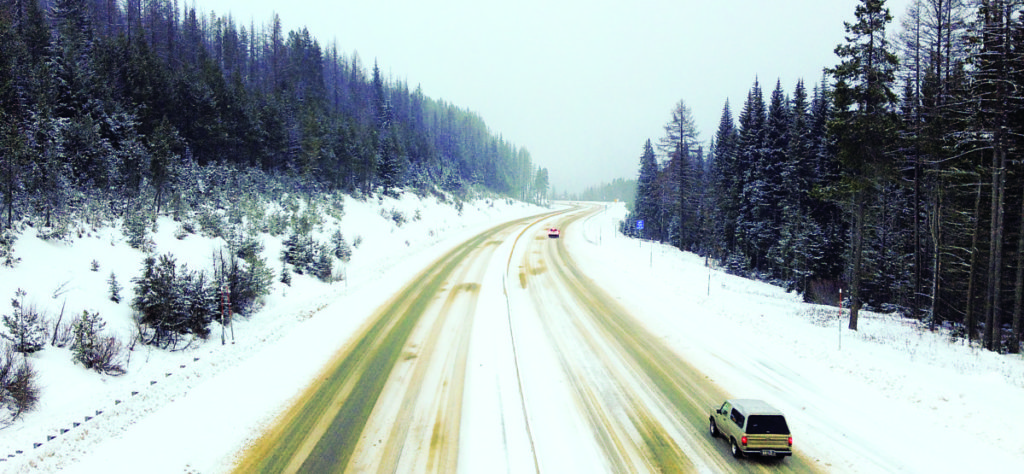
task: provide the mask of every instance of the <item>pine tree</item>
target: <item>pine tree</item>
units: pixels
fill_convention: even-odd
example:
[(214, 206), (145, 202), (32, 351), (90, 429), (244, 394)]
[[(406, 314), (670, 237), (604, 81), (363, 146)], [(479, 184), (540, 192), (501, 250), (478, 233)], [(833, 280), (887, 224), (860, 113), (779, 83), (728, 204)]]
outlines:
[(836, 114), (829, 129), (835, 138), (839, 161), (842, 165), (843, 181), (834, 189), (838, 195), (848, 197), (852, 215), (850, 288), (851, 310), (849, 328), (856, 331), (859, 310), (862, 304), (861, 283), (865, 275), (864, 260), (868, 226), (866, 213), (869, 202), (876, 193), (880, 182), (892, 177), (894, 167), (890, 148), (895, 141), (896, 122), (893, 108), (897, 98), (892, 90), (897, 60), (886, 37), (885, 28), (892, 18), (883, 0), (861, 0), (855, 10), (856, 23), (845, 23), (847, 42), (836, 47), (835, 52), (842, 62), (828, 71), (836, 80), (834, 91)]
[(738, 137), (735, 124), (728, 101), (725, 102), (715, 138), (711, 161), (711, 172), (715, 197), (715, 228), (713, 232), (718, 246), (711, 254), (722, 261), (736, 250), (736, 239), (742, 181), (739, 170), (736, 145)]
[[(643, 223), (644, 229), (638, 232), (638, 236), (642, 238), (651, 236), (648, 226), (653, 226), (654, 221), (658, 214), (657, 187), (656, 182), (658, 175), (658, 167), (651, 141), (647, 139), (640, 160), (639, 175), (633, 214), (631, 219), (633, 223)], [(630, 232), (637, 232), (636, 226), (629, 228)]]
[(15, 297), (10, 301), (13, 311), (9, 314), (4, 314), (2, 318), (4, 325), (7, 329), (7, 333), (1, 335), (12, 343), (15, 351), (27, 354), (41, 350), (46, 344), (46, 329), (45, 324), (40, 314), (30, 307), (26, 307), (24, 299), (27, 293), (19, 287), (15, 293)]
[(333, 258), (332, 253), (326, 245), (321, 245), (317, 248), (315, 260), (312, 265), (311, 273), (324, 282), (331, 282), (333, 275)]
[(289, 269), (288, 264), (284, 263), (283, 262), (282, 267), (280, 281), (287, 286), (291, 286), (291, 280), (292, 282), (291, 273)]
[(664, 125), (665, 134), (659, 142), (659, 149), (670, 159), (666, 171), (667, 175), (664, 181), (666, 201), (663, 206), (670, 217), (669, 228), (666, 233), (669, 242), (683, 250), (690, 250), (697, 244), (699, 231), (698, 210), (703, 194), (700, 184), (701, 178), (700, 167), (691, 153), (696, 150), (698, 133), (690, 110), (684, 101), (680, 99), (673, 109), (670, 121)]
[(144, 261), (143, 275), (132, 279), (135, 284), (135, 296), (131, 306), (138, 314), (138, 321), (147, 331), (140, 335), (144, 343), (164, 348), (173, 347), (177, 344), (182, 333), (178, 319), (182, 296), (180, 292), (181, 288), (178, 282), (178, 270), (175, 258), (170, 254), (164, 254), (157, 258), (149, 255)]
[(333, 233), (331, 239), (333, 247), (333, 252), (335, 256), (343, 262), (348, 262), (352, 255), (352, 249), (342, 234), (340, 228)]
[(108, 280), (109, 296), (110, 300), (116, 303), (120, 303), (121, 299), (120, 292), (123, 288), (118, 282), (115, 273), (112, 271)]
[(100, 334), (104, 330), (106, 323), (100, 316), (98, 312), (90, 312), (86, 310), (82, 314), (75, 322), (73, 326), (74, 340), (71, 347), (74, 360), (80, 362), (88, 369), (94, 369), (97, 362), (97, 354), (100, 344)]
[(766, 111), (762, 91), (758, 81), (755, 81), (738, 119), (738, 134), (734, 172), (737, 173), (739, 192), (737, 226), (737, 243), (740, 255), (745, 263), (743, 270), (758, 270), (763, 269), (770, 232), (766, 227), (767, 223), (761, 220), (760, 215), (768, 200), (764, 166), (766, 159), (765, 129)]
[(792, 252), (793, 242), (789, 239), (783, 239), (781, 234), (785, 226), (784, 215), (785, 209), (794, 205), (793, 190), (789, 181), (794, 173), (790, 156), (791, 124), (789, 105), (781, 85), (781, 81), (777, 81), (776, 87), (772, 92), (765, 123), (765, 146), (762, 163), (758, 166), (762, 171), (764, 199), (756, 204), (756, 213), (758, 221), (765, 223), (764, 230), (759, 236), (759, 240), (767, 240), (762, 245), (765, 258), (765, 266), (770, 267), (770, 273), (776, 277), (787, 278), (783, 269), (788, 268)]

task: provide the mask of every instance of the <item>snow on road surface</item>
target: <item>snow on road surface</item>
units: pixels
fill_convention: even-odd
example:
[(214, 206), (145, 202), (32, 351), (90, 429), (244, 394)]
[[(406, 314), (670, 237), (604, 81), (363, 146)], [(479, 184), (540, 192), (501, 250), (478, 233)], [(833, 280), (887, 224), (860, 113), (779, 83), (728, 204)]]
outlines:
[[(919, 331), (899, 319), (883, 315), (865, 314), (860, 332), (839, 331), (839, 321), (821, 321), (822, 309), (801, 303), (799, 296), (704, 267), (704, 259), (663, 246), (627, 239), (613, 231), (625, 212), (621, 204), (600, 204), (608, 209), (563, 228), (561, 240), (580, 269), (631, 313), (654, 336), (731, 396), (764, 399), (784, 411), (794, 432), (795, 450), (830, 472), (923, 472), (1000, 471), (1024, 465), (1024, 444), (998, 428), (1024, 424), (1024, 363), (1019, 356), (996, 355), (947, 341), (948, 336)], [(66, 411), (50, 419), (41, 414), (33, 422), (54, 428), (32, 430), (23, 426), (0, 431), (0, 447), (28, 451), (0, 464), (0, 471), (13, 472), (221, 472), (230, 469), (238, 453), (287, 406), (371, 314), (429, 262), (486, 226), (480, 225), (395, 256), (379, 255), (387, 264), (354, 280), (353, 287), (328, 296), (324, 294), (287, 309), (272, 302), (264, 312), (236, 325), (238, 345), (222, 347), (211, 342), (184, 355), (151, 354), (141, 377), (107, 380), (88, 406), (103, 408), (103, 414), (60, 436), (57, 427), (72, 422)], [(518, 280), (506, 280), (500, 265), (491, 265), (483, 278), (467, 358), (458, 458), (460, 472), (599, 472), (608, 470), (605, 452), (591, 434), (592, 424), (580, 415), (570, 381), (538, 317), (508, 322), (499, 285), (515, 290)], [(575, 361), (569, 364), (594, 379), (611, 370), (609, 382), (631, 378), (630, 369), (614, 360), (587, 366), (585, 348), (562, 347)], [(707, 433), (664, 419), (668, 410), (654, 416), (700, 470), (707, 457), (685, 451)], [(33, 451), (24, 432), (56, 434), (56, 438)], [(66, 370), (69, 380), (100, 377), (82, 370)], [(726, 465), (757, 470), (762, 464), (729, 460)], [(50, 376), (51, 389), (74, 390)], [(272, 315), (282, 321), (273, 325), (257, 322)], [(138, 397), (128, 397), (127, 389), (141, 385)], [(534, 304), (513, 296), (510, 306)], [(619, 389), (609, 385), (595, 390), (614, 394)], [(506, 241), (496, 253), (512, 251)], [(518, 216), (541, 211), (519, 209)], [(552, 331), (576, 331), (559, 325)], [(159, 383), (145, 387), (149, 377)]]
[(950, 342), (947, 334), (915, 330), (909, 322), (890, 316), (863, 312), (857, 333), (845, 329), (846, 319), (817, 323), (821, 313), (839, 315), (835, 307), (821, 308), (802, 303), (800, 296), (763, 283), (746, 280), (706, 267), (702, 258), (661, 245), (627, 239), (613, 232), (626, 210), (611, 204), (606, 211), (566, 231), (564, 237), (581, 269), (615, 296), (656, 335), (735, 397), (763, 399), (785, 412), (794, 436), (794, 449), (811, 455), (832, 472), (996, 472), (1024, 466), (1024, 445), (1000, 428), (1024, 424), (1024, 360), (1018, 355), (998, 355)]

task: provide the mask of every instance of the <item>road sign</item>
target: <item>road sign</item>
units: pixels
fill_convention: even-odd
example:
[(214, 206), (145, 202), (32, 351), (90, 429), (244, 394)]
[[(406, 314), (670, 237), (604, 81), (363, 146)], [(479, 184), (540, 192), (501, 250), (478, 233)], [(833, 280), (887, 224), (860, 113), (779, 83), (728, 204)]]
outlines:
[(644, 222), (643, 220), (639, 220), (636, 222), (636, 226), (637, 230), (643, 230), (644, 226)]

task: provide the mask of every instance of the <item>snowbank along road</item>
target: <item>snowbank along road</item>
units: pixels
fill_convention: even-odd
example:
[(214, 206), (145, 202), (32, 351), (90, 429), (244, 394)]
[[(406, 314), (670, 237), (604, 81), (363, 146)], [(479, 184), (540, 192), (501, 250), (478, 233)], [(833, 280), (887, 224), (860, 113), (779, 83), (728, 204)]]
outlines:
[(734, 460), (723, 442), (706, 435), (708, 409), (730, 396), (653, 336), (614, 299), (578, 270), (563, 239), (548, 239), (547, 228), (565, 229), (599, 208), (573, 207), (560, 212), (509, 222), (472, 237), (427, 268), (372, 316), (288, 411), (241, 456), (237, 472), (815, 472), (820, 468), (800, 453), (784, 461)]

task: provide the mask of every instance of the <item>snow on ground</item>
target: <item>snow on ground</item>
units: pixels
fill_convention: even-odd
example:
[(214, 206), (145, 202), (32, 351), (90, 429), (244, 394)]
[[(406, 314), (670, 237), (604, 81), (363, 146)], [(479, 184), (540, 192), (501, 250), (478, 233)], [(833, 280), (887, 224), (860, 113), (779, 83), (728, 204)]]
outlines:
[[(622, 302), (655, 334), (734, 396), (765, 399), (788, 414), (797, 446), (835, 472), (917, 472), (996, 471), (1024, 465), (1024, 446), (1006, 428), (1024, 425), (1024, 359), (971, 348), (887, 315), (863, 313), (858, 332), (839, 329), (841, 321), (826, 318), (837, 309), (807, 305), (782, 289), (709, 270), (700, 258), (663, 246), (624, 238), (613, 231), (625, 212), (620, 204), (609, 204), (606, 212), (568, 227), (564, 236), (578, 264)], [(0, 472), (138, 472), (219, 472), (228, 469), (233, 456), (318, 374), (323, 364), (375, 309), (427, 264), (469, 236), (499, 222), (545, 210), (498, 200), (467, 203), (461, 217), (451, 208), (407, 195), (400, 200), (358, 202), (346, 198), (341, 228), (350, 244), (357, 235), (363, 238), (346, 270), (349, 280), (329, 285), (295, 275), (290, 289), (277, 283), (263, 310), (234, 324), (234, 343), (221, 346), (219, 330), (204, 344), (173, 353), (136, 346), (125, 377), (100, 376), (72, 364), (69, 351), (50, 347), (30, 358), (39, 373), (43, 391), (40, 408), (0, 434)], [(127, 302), (116, 305), (108, 301), (106, 279), (113, 270), (131, 298), (129, 279), (139, 273), (143, 254), (127, 247), (119, 230), (87, 229), (72, 245), (39, 241), (29, 229), (18, 241), (15, 254), (23, 259), (17, 269), (0, 269), (0, 297), (12, 296), (18, 286), (29, 292), (26, 299), (54, 318), (66, 302), (65, 315), (98, 310), (110, 329), (127, 339), (131, 329)], [(483, 434), (477, 443), (499, 436), (486, 420), (523, 424), (508, 356), (471, 348), (475, 352), (467, 382), (467, 410), (476, 414), (463, 427)], [(174, 239), (175, 223), (161, 219), (155, 242), (158, 252), (172, 251), (193, 268), (204, 266), (219, 242), (193, 235), (181, 241)], [(523, 459), (523, 440), (506, 440), (517, 458), (509, 472), (533, 472), (533, 461)], [(508, 347), (497, 323), (478, 326), (499, 349)], [(279, 270), (279, 240), (267, 238), (265, 254), (272, 268)], [(380, 213), (395, 208), (411, 218), (400, 228)], [(459, 453), (465, 467), (486, 466), (489, 460)], [(493, 392), (497, 383), (500, 398), (474, 398), (472, 393)], [(89, 269), (93, 258), (101, 265), (96, 274)]]
[(1024, 464), (1024, 446), (1010, 427), (1024, 425), (1024, 359), (1019, 355), (999, 355), (954, 341), (945, 332), (931, 333), (894, 316), (862, 311), (857, 332), (846, 330), (848, 312), (840, 322), (838, 308), (803, 304), (801, 297), (764, 283), (742, 279), (705, 266), (702, 258), (661, 245), (624, 238), (613, 231), (626, 212), (622, 205), (610, 205), (607, 211), (566, 232), (574, 257), (583, 270), (617, 297), (658, 336), (736, 398), (762, 398), (784, 411), (790, 421), (796, 448), (809, 453), (835, 472), (996, 472)]
[[(136, 345), (127, 362), (128, 374), (118, 377), (99, 375), (72, 363), (70, 350), (51, 347), (28, 357), (39, 375), (41, 398), (37, 409), (0, 432), (0, 472), (51, 472), (61, 469), (83, 472), (138, 472), (137, 466), (145, 466), (148, 472), (225, 471), (233, 455), (314, 378), (327, 360), (380, 304), (444, 251), (486, 228), (516, 217), (541, 213), (547, 209), (504, 200), (482, 199), (465, 203), (461, 212), (436, 200), (405, 194), (402, 198), (361, 201), (345, 198), (342, 222), (328, 218), (314, 236), (324, 243), (338, 225), (350, 245), (361, 240), (343, 271), (348, 280), (329, 284), (294, 274), (290, 288), (277, 281), (263, 308), (252, 316), (236, 320), (224, 346), (217, 323), (209, 340), (174, 353)], [(38, 240), (30, 227), (18, 238), (14, 254), (23, 260), (15, 269), (0, 268), (0, 297), (12, 296), (18, 287), (27, 291), (26, 301), (55, 322), (64, 305), (64, 316), (97, 310), (107, 323), (107, 332), (127, 341), (133, 328), (129, 305), (132, 294), (130, 279), (141, 273), (143, 253), (128, 247), (119, 229), (83, 227), (81, 236), (69, 244)], [(211, 252), (226, 246), (223, 240), (191, 235), (180, 241), (174, 237), (178, 223), (162, 217), (153, 238), (157, 253), (171, 253), (194, 270), (209, 266)], [(264, 235), (264, 255), (271, 268), (279, 272), (281, 239)], [(112, 270), (124, 288), (120, 305), (109, 301), (107, 280)], [(407, 220), (400, 226), (395, 224), (392, 211), (399, 211)], [(90, 270), (93, 259), (99, 263), (98, 273)]]

